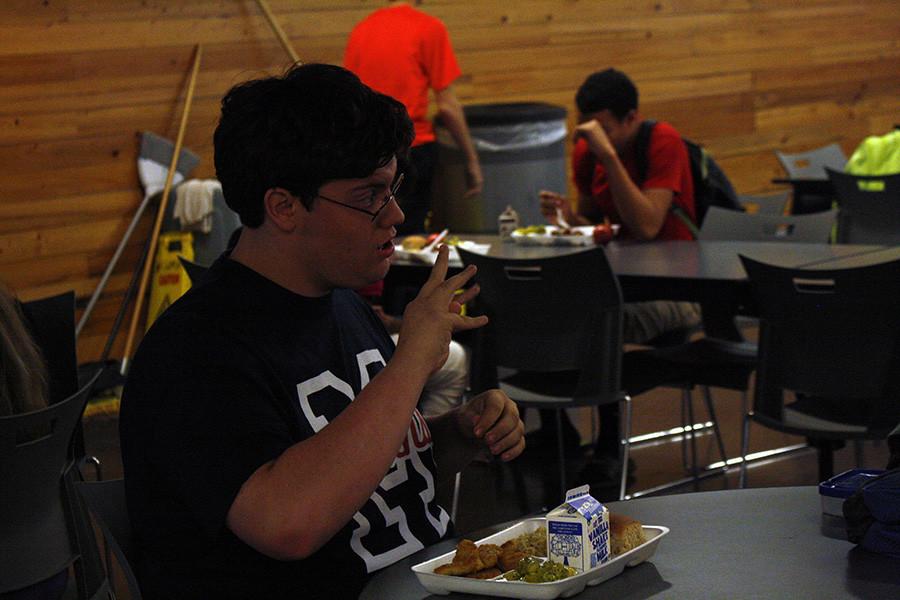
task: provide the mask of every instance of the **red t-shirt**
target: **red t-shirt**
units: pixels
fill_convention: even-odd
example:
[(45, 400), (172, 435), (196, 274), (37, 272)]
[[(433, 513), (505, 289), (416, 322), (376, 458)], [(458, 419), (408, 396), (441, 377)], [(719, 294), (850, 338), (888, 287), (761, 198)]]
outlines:
[(461, 73), (452, 49), (446, 27), (439, 19), (406, 5), (397, 5), (376, 10), (359, 23), (351, 32), (345, 52), (344, 66), (355, 73), (369, 87), (395, 98), (405, 105), (415, 127), (414, 146), (433, 141), (435, 136), (432, 124), (427, 118), (429, 88), (439, 91), (446, 89)]
[[(668, 123), (658, 122), (652, 130), (648, 149), (646, 178), (640, 188), (644, 190), (656, 188), (673, 190), (673, 202), (679, 206), (695, 221), (694, 191), (689, 159), (686, 148), (679, 133)], [(572, 162), (575, 185), (581, 194), (593, 198), (598, 208), (614, 223), (622, 223), (615, 207), (603, 165), (590, 151), (586, 140), (580, 138), (573, 149)], [(670, 210), (656, 239), (663, 240), (693, 240), (690, 230)], [(633, 182), (638, 180), (638, 174), (636, 157), (633, 149), (620, 158)], [(621, 234), (624, 237), (633, 237), (624, 225)]]

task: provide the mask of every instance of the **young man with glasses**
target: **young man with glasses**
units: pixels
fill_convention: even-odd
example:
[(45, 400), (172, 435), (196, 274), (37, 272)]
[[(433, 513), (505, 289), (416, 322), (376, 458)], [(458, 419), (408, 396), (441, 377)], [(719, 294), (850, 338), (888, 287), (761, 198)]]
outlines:
[(386, 276), (393, 250), (392, 239), (404, 215), (393, 198), (413, 132), (403, 105), (368, 88), (347, 70), (327, 65), (296, 66), (284, 76), (252, 81), (235, 87), (225, 96), (215, 139), (216, 168), (228, 205), (238, 213), (245, 227), (232, 251), (222, 256), (193, 288), (156, 320), (133, 360), (123, 400), (121, 434), (129, 510), (140, 553), (138, 572), (146, 598), (355, 598), (370, 574), (446, 536), (450, 517), (434, 500), (435, 478), (449, 478), (482, 448), (506, 461), (522, 453), (523, 428), (514, 404), (498, 390), (483, 394), (450, 413), (426, 421), (415, 407), (426, 378), (444, 362), (452, 332), (482, 326), (485, 320), (460, 316), (460, 303), (477, 294), (477, 287), (457, 298), (453, 293), (474, 275), (471, 269), (446, 279), (448, 252), (443, 248), (428, 281), (406, 310), (396, 349), (373, 312), (354, 290)]

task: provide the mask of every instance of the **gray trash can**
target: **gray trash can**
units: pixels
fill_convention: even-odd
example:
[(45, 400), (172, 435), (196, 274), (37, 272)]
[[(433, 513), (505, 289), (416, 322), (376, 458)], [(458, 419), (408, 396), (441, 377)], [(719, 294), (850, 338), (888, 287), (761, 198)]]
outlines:
[(543, 103), (475, 104), (463, 108), (479, 158), (484, 178), (482, 195), (471, 199), (462, 199), (465, 188), (465, 170), (464, 157), (446, 128), (438, 121), (435, 128), (438, 145), (438, 160), (432, 187), (432, 230), (449, 227), (451, 231), (475, 233), (496, 232), (498, 215), (510, 204), (517, 211), (521, 226), (546, 222), (540, 213), (538, 195), (541, 188), (563, 192), (566, 188), (565, 148), (566, 132), (566, 108)]

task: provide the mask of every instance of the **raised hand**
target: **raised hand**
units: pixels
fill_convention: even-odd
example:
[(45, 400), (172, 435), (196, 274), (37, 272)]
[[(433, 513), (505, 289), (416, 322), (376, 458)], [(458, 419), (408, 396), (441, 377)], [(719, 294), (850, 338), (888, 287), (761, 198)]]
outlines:
[(550, 224), (559, 225), (557, 215), (557, 209), (561, 210), (564, 218), (567, 222), (571, 223), (575, 222), (575, 215), (571, 207), (571, 202), (563, 196), (555, 192), (544, 190), (540, 190), (539, 195), (541, 212)]
[(454, 294), (476, 273), (476, 268), (471, 265), (458, 274), (447, 278), (449, 248), (443, 244), (439, 250), (437, 259), (428, 279), (415, 299), (408, 304), (404, 312), (397, 349), (395, 355), (414, 365), (421, 365), (429, 374), (440, 368), (448, 357), (450, 343), (453, 332), (481, 327), (487, 323), (487, 316), (469, 317), (460, 314), (462, 305), (476, 296), (480, 290), (475, 284), (458, 295)]
[(584, 138), (588, 143), (591, 152), (601, 160), (616, 155), (616, 151), (614, 147), (599, 121), (594, 118), (576, 126), (575, 133), (575, 139)]

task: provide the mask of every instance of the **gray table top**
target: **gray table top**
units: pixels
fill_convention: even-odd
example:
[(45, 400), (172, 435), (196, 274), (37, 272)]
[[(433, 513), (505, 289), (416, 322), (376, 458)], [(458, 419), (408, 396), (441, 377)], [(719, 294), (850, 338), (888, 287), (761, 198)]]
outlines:
[[(900, 246), (816, 244), (788, 242), (715, 241), (678, 241), (622, 242), (613, 241), (605, 247), (607, 257), (614, 272), (618, 277), (627, 301), (658, 299), (686, 300), (738, 305), (744, 303), (749, 295), (747, 277), (739, 258), (743, 255), (764, 262), (782, 266), (818, 269), (857, 267), (900, 258)], [(514, 243), (501, 241), (497, 235), (477, 234), (463, 235), (462, 239), (491, 244), (487, 255), (507, 258), (530, 259), (561, 255), (583, 251), (585, 246), (567, 247), (524, 246)], [(425, 263), (397, 258), (393, 263), (399, 267), (426, 269)], [(462, 263), (455, 261), (451, 266), (460, 267)]]
[[(637, 519), (648, 525), (663, 525), (671, 529), (651, 559), (598, 586), (586, 588), (577, 598), (585, 600), (601, 599), (676, 598), (900, 598), (900, 561), (859, 549), (847, 541), (823, 535), (821, 529), (821, 505), (816, 486), (718, 491), (647, 498), (609, 503), (609, 508)], [(433, 597), (418, 582), (409, 567), (455, 548), (455, 541), (447, 541), (424, 550), (375, 575), (361, 595), (362, 599), (416, 600)], [(478, 596), (457, 594), (449, 598), (482, 598)]]

